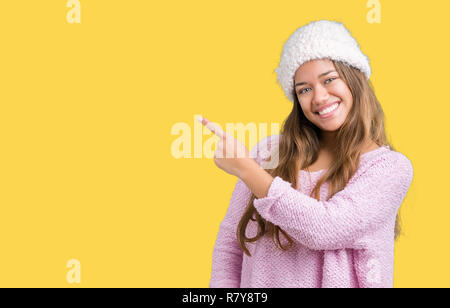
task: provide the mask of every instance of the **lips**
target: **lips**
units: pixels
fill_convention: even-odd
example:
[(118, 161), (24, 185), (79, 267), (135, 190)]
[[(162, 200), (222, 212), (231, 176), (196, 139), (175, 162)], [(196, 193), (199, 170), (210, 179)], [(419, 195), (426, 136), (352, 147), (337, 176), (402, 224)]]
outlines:
[(328, 104), (322, 107), (314, 113), (319, 114), (319, 112), (331, 106), (332, 106), (337, 103), (340, 103), (340, 101), (335, 101), (335, 102)]

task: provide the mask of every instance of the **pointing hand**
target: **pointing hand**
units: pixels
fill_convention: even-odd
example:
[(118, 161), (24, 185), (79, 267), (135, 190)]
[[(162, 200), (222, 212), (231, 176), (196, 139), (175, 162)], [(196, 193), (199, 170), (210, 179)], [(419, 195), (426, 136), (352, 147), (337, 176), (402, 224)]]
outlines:
[(216, 125), (205, 118), (199, 116), (198, 120), (211, 131), (220, 138), (214, 154), (214, 161), (216, 165), (227, 173), (240, 177), (245, 167), (252, 163), (256, 163), (250, 156), (248, 149), (239, 141)]

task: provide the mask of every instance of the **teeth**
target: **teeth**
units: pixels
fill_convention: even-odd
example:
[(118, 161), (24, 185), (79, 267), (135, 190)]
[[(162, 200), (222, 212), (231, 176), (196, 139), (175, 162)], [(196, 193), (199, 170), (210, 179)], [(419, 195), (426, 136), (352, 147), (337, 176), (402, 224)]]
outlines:
[(339, 103), (337, 103), (332, 106), (318, 113), (321, 115), (327, 114), (328, 113), (336, 109), (337, 108)]

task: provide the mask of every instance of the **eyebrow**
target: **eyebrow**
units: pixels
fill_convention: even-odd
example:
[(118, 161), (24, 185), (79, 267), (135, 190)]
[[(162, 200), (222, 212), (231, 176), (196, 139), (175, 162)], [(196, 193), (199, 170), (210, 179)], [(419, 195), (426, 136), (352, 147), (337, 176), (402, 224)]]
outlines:
[[(335, 70), (332, 70), (328, 71), (319, 75), (318, 78), (319, 78), (333, 72), (337, 72)], [(296, 82), (295, 87), (306, 84), (306, 82), (299, 82), (301, 83), (297, 83)]]

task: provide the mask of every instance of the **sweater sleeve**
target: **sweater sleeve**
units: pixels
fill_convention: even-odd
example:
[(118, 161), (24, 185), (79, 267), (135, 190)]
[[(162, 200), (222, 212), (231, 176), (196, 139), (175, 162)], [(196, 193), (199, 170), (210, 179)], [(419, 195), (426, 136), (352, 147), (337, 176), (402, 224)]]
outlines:
[(237, 226), (249, 201), (251, 196), (251, 192), (242, 180), (238, 179), (237, 183), (232, 193), (229, 206), (226, 215), (220, 225), (214, 249), (213, 248), (212, 270), (209, 288), (239, 288), (240, 286), (243, 252), (237, 240), (236, 235)]
[(265, 219), (279, 226), (304, 246), (314, 250), (333, 250), (349, 248), (357, 248), (356, 243), (362, 238), (390, 219), (394, 219), (411, 183), (413, 175), (413, 169), (409, 160), (401, 152), (394, 155), (384, 155), (380, 157), (358, 176), (353, 177), (344, 189), (336, 193), (327, 201), (319, 201), (293, 188), (290, 183), (277, 176), (272, 182), (266, 197), (254, 200), (254, 205), (260, 215)]

